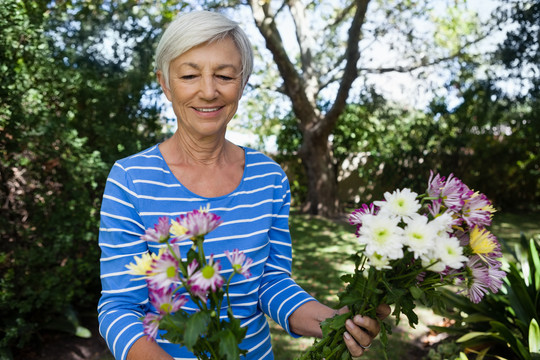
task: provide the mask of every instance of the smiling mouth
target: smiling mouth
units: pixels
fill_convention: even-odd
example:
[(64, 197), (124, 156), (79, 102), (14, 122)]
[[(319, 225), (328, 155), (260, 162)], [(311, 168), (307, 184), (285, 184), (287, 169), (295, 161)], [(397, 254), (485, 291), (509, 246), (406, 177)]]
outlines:
[(195, 110), (199, 112), (204, 112), (208, 113), (217, 111), (221, 109), (222, 108), (220, 105), (219, 107), (205, 108), (200, 108), (194, 107), (194, 111)]

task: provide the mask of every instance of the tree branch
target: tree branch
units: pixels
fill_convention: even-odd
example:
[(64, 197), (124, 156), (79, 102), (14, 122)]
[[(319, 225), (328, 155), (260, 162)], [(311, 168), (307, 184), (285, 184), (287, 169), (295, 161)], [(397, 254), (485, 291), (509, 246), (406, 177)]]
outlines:
[(445, 57), (443, 57), (429, 61), (425, 58), (420, 60), (420, 62), (406, 66), (383, 67), (377, 68), (359, 68), (357, 72), (366, 72), (374, 74), (381, 74), (391, 72), (395, 72), (404, 73), (411, 72), (415, 70), (420, 68), (433, 66), (459, 57), (464, 54), (464, 50), (470, 46), (475, 44), (483, 40), (489, 36), (490, 32), (486, 32), (484, 35), (477, 38), (472, 41), (466, 42), (462, 47), (452, 54)]
[(331, 108), (319, 125), (317, 130), (324, 134), (329, 134), (335, 126), (339, 116), (344, 110), (349, 93), (353, 83), (358, 76), (357, 64), (360, 57), (359, 44), (361, 36), (361, 29), (364, 22), (367, 9), (370, 0), (355, 0), (356, 8), (348, 33), (347, 47), (345, 53), (346, 64), (345, 65), (342, 79), (333, 104)]
[(249, 3), (252, 9), (256, 25), (266, 42), (266, 48), (270, 51), (283, 79), (285, 92), (291, 99), (293, 110), (301, 122), (301, 126), (305, 128), (309, 126), (309, 121), (319, 115), (315, 104), (311, 102), (306, 94), (304, 80), (297, 71), (293, 63), (288, 56), (283, 46), (283, 42), (276, 25), (274, 16), (270, 13), (269, 2), (260, 2), (257, 0), (250, 0)]

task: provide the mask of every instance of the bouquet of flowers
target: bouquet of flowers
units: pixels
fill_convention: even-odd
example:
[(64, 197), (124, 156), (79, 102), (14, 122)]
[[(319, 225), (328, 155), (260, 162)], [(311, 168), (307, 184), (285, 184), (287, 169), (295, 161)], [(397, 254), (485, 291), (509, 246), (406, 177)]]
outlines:
[[(167, 217), (161, 217), (153, 228), (147, 229), (141, 239), (163, 244), (158, 254), (147, 253), (134, 258), (135, 262), (127, 265), (130, 274), (141, 275), (147, 282), (150, 301), (156, 312), (150, 312), (142, 319), (145, 333), (149, 340), (155, 340), (159, 328), (167, 332), (162, 336), (171, 342), (185, 346), (200, 359), (238, 359), (247, 350), (240, 350), (239, 345), (246, 335), (246, 329), (240, 326), (240, 320), (234, 318), (230, 305), (228, 290), (231, 280), (235, 274), (241, 274), (247, 278), (251, 276), (250, 269), (252, 260), (236, 249), (231, 252), (225, 250), (225, 255), (231, 263), (233, 271), (226, 281), (220, 274), (221, 266), (219, 260), (215, 260), (213, 254), (206, 258), (203, 249), (204, 236), (219, 226), (222, 221), (219, 216), (211, 213), (207, 209), (195, 210), (170, 221)], [(189, 239), (194, 243), (184, 258), (180, 255), (179, 243)], [(188, 302), (188, 297), (197, 305), (198, 311), (191, 314), (181, 308)], [(226, 319), (221, 319), (220, 312), (225, 297), (228, 303)]]
[[(494, 210), (486, 195), (474, 191), (452, 174), (446, 178), (431, 172), (426, 193), (421, 196), (407, 188), (385, 193), (383, 201), (376, 201), (368, 205), (364, 205), (350, 214), (349, 222), (356, 227), (359, 249), (353, 256), (355, 268), (353, 273), (342, 276), (342, 280), (349, 285), (339, 295), (338, 309), (348, 305), (349, 312), (326, 320), (321, 324), (323, 335), (300, 359), (324, 359), (328, 360), (349, 359), (350, 355), (344, 343), (345, 321), (357, 314), (376, 318), (376, 307), (382, 303), (393, 305), (393, 314), (397, 326), (401, 313), (406, 316), (411, 327), (418, 323), (418, 318), (414, 311), (417, 302), (430, 306), (443, 306), (444, 302), (438, 289), (443, 286), (453, 286), (476, 304), (490, 291), (496, 293), (500, 288), (506, 273), (500, 269), (502, 253), (496, 237), (488, 231)], [(391, 333), (391, 325), (381, 321), (380, 339), (386, 359), (387, 334)]]

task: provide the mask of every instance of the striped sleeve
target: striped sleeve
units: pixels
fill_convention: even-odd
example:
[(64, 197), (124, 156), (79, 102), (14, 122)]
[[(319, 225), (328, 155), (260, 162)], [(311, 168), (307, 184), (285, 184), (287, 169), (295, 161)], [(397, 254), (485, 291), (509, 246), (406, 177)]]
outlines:
[(101, 249), (100, 267), (101, 271), (102, 292), (98, 307), (99, 331), (116, 359), (126, 359), (130, 347), (139, 338), (143, 336), (143, 328), (140, 319), (147, 312), (148, 294), (146, 284), (144, 280), (133, 281), (133, 276), (127, 273), (126, 265), (135, 261), (133, 257), (148, 252), (147, 243), (139, 238), (145, 230), (137, 210), (137, 195), (131, 188), (129, 178), (125, 170), (118, 162), (113, 167), (107, 180), (101, 210), (101, 218), (99, 236), (99, 245)]
[(290, 190), (288, 181), (285, 176), (282, 181), (283, 189), (281, 194), (282, 202), (278, 204), (279, 208), (273, 222), (269, 235), (271, 247), (259, 293), (259, 304), (264, 313), (269, 316), (291, 335), (298, 338), (298, 335), (291, 332), (288, 320), (290, 315), (299, 307), (303, 304), (310, 301), (315, 301), (315, 299), (305, 291), (291, 278), (292, 260), (292, 246), (288, 222), (290, 207)]

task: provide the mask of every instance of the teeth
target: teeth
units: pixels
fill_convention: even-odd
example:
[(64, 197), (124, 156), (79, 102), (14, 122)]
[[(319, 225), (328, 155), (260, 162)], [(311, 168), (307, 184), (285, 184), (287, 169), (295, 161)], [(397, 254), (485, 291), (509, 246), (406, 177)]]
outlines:
[(220, 109), (220, 107), (215, 107), (217, 108), (196, 108), (194, 109), (200, 112), (212, 112), (216, 111)]

